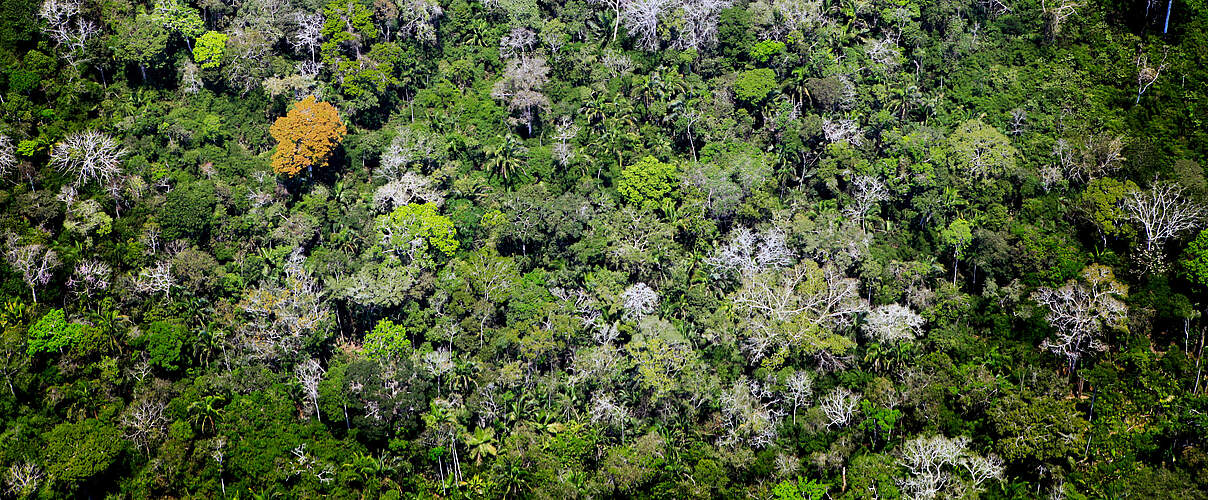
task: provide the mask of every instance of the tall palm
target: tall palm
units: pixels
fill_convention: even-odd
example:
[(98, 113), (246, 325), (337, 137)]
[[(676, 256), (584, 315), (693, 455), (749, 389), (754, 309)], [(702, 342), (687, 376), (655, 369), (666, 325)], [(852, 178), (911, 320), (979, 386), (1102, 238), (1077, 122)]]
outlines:
[(497, 136), (498, 142), (486, 148), (486, 165), (487, 169), (509, 181), (513, 175), (524, 169), (524, 156), (528, 151), (517, 137), (511, 134)]
[(475, 460), (475, 465), (481, 465), (484, 458), (497, 456), (498, 450), (496, 444), (496, 436), (493, 428), (478, 428), (473, 433), (466, 436), (465, 442), (471, 457)]

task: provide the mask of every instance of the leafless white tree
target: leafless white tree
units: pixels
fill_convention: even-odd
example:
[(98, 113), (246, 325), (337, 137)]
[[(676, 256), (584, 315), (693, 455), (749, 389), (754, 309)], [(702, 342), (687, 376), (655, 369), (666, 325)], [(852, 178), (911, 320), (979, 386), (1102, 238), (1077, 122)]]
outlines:
[(863, 135), (858, 123), (853, 119), (844, 118), (835, 120), (828, 118), (824, 118), (822, 127), (824, 135), (828, 142), (832, 143), (841, 142), (846, 142), (854, 146), (858, 146), (862, 143)]
[(1156, 181), (1149, 191), (1132, 191), (1126, 194), (1123, 205), (1129, 216), (1141, 229), (1145, 239), (1144, 255), (1150, 263), (1157, 263), (1162, 261), (1160, 254), (1164, 242), (1196, 227), (1204, 220), (1206, 213), (1204, 207), (1188, 199), (1184, 194), (1184, 187), (1172, 182)]
[(788, 266), (794, 262), (795, 254), (788, 248), (784, 232), (772, 226), (758, 234), (745, 226), (738, 226), (731, 233), (727, 242), (716, 250), (713, 256), (709, 257), (706, 262), (728, 273), (736, 273), (745, 278), (772, 269)]
[(1076, 15), (1078, 10), (1086, 4), (1081, 0), (1057, 0), (1053, 5), (1049, 5), (1046, 0), (1042, 0), (1042, 10), (1048, 17), (1048, 22), (1047, 26), (1050, 36), (1054, 37), (1060, 34), (1061, 28), (1066, 20), (1072, 16)]
[(536, 33), (529, 29), (524, 27), (515, 27), (508, 33), (501, 37), (500, 44), (500, 57), (503, 59), (511, 59), (523, 57), (528, 57), (538, 41)]
[(1010, 128), (1008, 133), (1012, 135), (1021, 135), (1026, 127), (1027, 119), (1027, 111), (1021, 108), (1015, 108), (1010, 111), (1011, 117)]
[(577, 137), (580, 127), (573, 122), (569, 116), (564, 116), (559, 119), (556, 130), (555, 137), (556, 142), (552, 148), (552, 153), (556, 161), (563, 167), (567, 166), (574, 157), (575, 152), (570, 142)]
[(1066, 359), (1072, 371), (1080, 357), (1105, 350), (1107, 346), (1099, 338), (1106, 329), (1125, 327), (1128, 309), (1123, 301), (1128, 291), (1127, 285), (1117, 282), (1110, 268), (1096, 263), (1083, 270), (1081, 280), (1071, 280), (1061, 287), (1056, 289), (1041, 287), (1031, 297), (1050, 311), (1045, 318), (1056, 331), (1054, 338), (1045, 340), (1041, 347)]
[(285, 278), (280, 283), (265, 282), (247, 291), (238, 306), (247, 316), (247, 320), (239, 331), (240, 346), (254, 359), (273, 360), (299, 352), (307, 336), (325, 333), (326, 322), (332, 313), (326, 301), (322, 299), (321, 287), (317, 280), (303, 268), (303, 256), (296, 250), (285, 267)]
[(809, 30), (830, 22), (825, 13), (825, 6), (823, 1), (819, 0), (773, 0), (773, 9), (780, 14), (784, 20), (789, 31)]
[(15, 145), (10, 137), (0, 134), (0, 176), (6, 176), (17, 166), (17, 160), (15, 152)]
[(674, 42), (674, 46), (681, 49), (705, 49), (713, 47), (717, 42), (718, 27), (720, 12), (732, 5), (732, 0), (682, 0), (679, 5), (678, 13), (680, 18), (676, 36)]
[(317, 401), (319, 384), (325, 372), (320, 363), (314, 359), (307, 359), (296, 366), (294, 372), (297, 381), (303, 392), (304, 396), (310, 399), (313, 405), (314, 416), (321, 421), (321, 416), (319, 406)]
[(865, 52), (868, 58), (875, 64), (879, 66), (886, 71), (890, 71), (895, 69), (902, 63), (902, 50), (898, 42), (898, 36), (895, 34), (891, 34), (879, 39), (871, 39), (866, 42), (865, 48)]
[(1157, 81), (1160, 76), (1161, 72), (1167, 68), (1166, 55), (1165, 53), (1161, 62), (1155, 67), (1149, 63), (1148, 55), (1142, 50), (1137, 57), (1136, 62), (1138, 70), (1137, 82), (1138, 88), (1136, 99), (1136, 103), (1139, 104), (1140, 99), (1145, 92)]
[(394, 208), (403, 206), (413, 202), (420, 203), (432, 203), (438, 206), (443, 205), (444, 197), (442, 193), (432, 185), (432, 181), (428, 177), (412, 172), (405, 172), (399, 178), (391, 180), (376, 190), (373, 197), (374, 205), (379, 212), (388, 212)]
[(8, 264), (15, 270), (21, 273), (23, 281), (29, 286), (34, 303), (38, 303), (36, 290), (47, 285), (53, 277), (54, 272), (61, 263), (57, 253), (41, 244), (35, 244), (19, 245), (17, 237), (9, 232), (6, 243), (7, 249), (5, 255)]
[(67, 286), (78, 294), (90, 297), (97, 292), (107, 290), (110, 285), (112, 270), (108, 264), (95, 259), (86, 259), (77, 264), (73, 275), (67, 281)]
[(413, 37), (417, 40), (429, 44), (435, 43), (437, 39), (436, 32), (438, 20), (443, 14), (443, 10), (438, 2), (430, 0), (402, 0), (398, 2), (400, 11), (400, 35), (408, 37)]
[(832, 349), (849, 342), (835, 332), (852, 325), (857, 315), (867, 309), (867, 302), (860, 297), (858, 280), (844, 276), (829, 266), (820, 268), (810, 260), (784, 272), (768, 271), (743, 280), (743, 287), (736, 293), (733, 300), (738, 312), (748, 317), (745, 349), (758, 361), (770, 353), (800, 350), (811, 354)]
[(622, 306), (630, 318), (641, 318), (654, 312), (657, 307), (659, 300), (658, 293), (653, 289), (644, 283), (637, 283), (627, 288), (621, 295)]
[(727, 432), (722, 439), (723, 443), (730, 446), (745, 445), (757, 448), (764, 448), (775, 442), (779, 423), (784, 414), (778, 410), (779, 399), (763, 385), (746, 379), (739, 379), (727, 390), (722, 391), (718, 401), (721, 410), (722, 424)]
[(881, 203), (889, 199), (890, 193), (884, 182), (877, 178), (869, 175), (857, 175), (852, 182), (851, 189), (852, 203), (843, 210), (846, 215), (860, 221), (861, 227), (865, 227), (866, 216)]
[(152, 397), (147, 397), (138, 400), (130, 405), (122, 415), (121, 422), (126, 429), (125, 436), (134, 443), (146, 453), (150, 454), (153, 445), (164, 437), (168, 419), (163, 415), (168, 403)]
[(864, 319), (863, 330), (871, 338), (882, 343), (895, 343), (912, 340), (920, 335), (925, 321), (923, 317), (906, 306), (898, 304), (891, 304), (875, 307)]
[(176, 286), (175, 279), (172, 274), (171, 269), (171, 261), (167, 259), (160, 261), (154, 266), (143, 269), (135, 280), (134, 285), (136, 292), (148, 294), (163, 293), (166, 298), (170, 298), (170, 289)]
[(839, 386), (823, 397), (820, 403), (820, 407), (828, 422), (827, 427), (840, 428), (845, 427), (851, 423), (860, 402), (863, 398), (844, 387)]
[(38, 14), (45, 22), (43, 29), (44, 33), (59, 46), (67, 48), (63, 53), (68, 62), (73, 65), (78, 62), (78, 58), (83, 52), (86, 45), (89, 40), (100, 34), (100, 28), (98, 24), (84, 15), (82, 11), (83, 2), (79, 0), (44, 0)]
[(966, 486), (956, 474), (962, 470), (969, 474), (972, 487), (978, 491), (987, 480), (1001, 480), (1004, 471), (1002, 461), (996, 456), (985, 457), (968, 450), (969, 439), (965, 437), (950, 438), (940, 435), (918, 436), (908, 441), (902, 446), (898, 463), (908, 472), (909, 476), (898, 481), (907, 499), (931, 499), (939, 497), (954, 497)]
[(66, 175), (74, 177), (74, 183), (78, 186), (93, 180), (104, 182), (121, 172), (121, 159), (127, 152), (116, 140), (107, 134), (93, 130), (71, 134), (53, 147), (50, 158), (51, 165)]
[(316, 458), (308, 452), (306, 444), (302, 444), (292, 450), (295, 459), (291, 464), (291, 475), (296, 476), (309, 476), (324, 484), (330, 483), (335, 477), (336, 469), (334, 465), (326, 461)]
[(673, 0), (629, 0), (625, 3), (622, 13), (623, 21), (630, 35), (636, 38), (638, 46), (651, 52), (660, 48), (660, 39), (658, 31), (661, 19), (674, 8)]
[(615, 40), (616, 38), (619, 25), (623, 17), (622, 12), (630, 0), (588, 0), (590, 4), (597, 5), (601, 5), (612, 11), (613, 16), (612, 38), (609, 40)]
[(5, 492), (12, 498), (28, 497), (37, 492), (45, 475), (41, 468), (30, 462), (21, 462), (12, 465), (6, 472), (5, 477)]
[(297, 29), (289, 40), (292, 47), (297, 51), (308, 51), (310, 55), (310, 59), (312, 63), (316, 61), (316, 51), (320, 46), (323, 38), (322, 34), (322, 30), (325, 23), (325, 17), (320, 13), (309, 14), (302, 12), (298, 12), (294, 14), (294, 21), (297, 25)]
[(550, 108), (550, 100), (540, 91), (548, 80), (549, 69), (544, 57), (522, 57), (508, 61), (502, 79), (494, 85), (491, 94), (493, 98), (507, 102), (509, 112), (520, 114), (510, 120), (513, 125), (523, 124), (527, 127), (528, 135), (532, 136), (532, 129), (539, 112), (548, 112)]
[(598, 393), (593, 400), (589, 413), (589, 417), (592, 422), (599, 425), (612, 426), (620, 427), (623, 438), (625, 430), (625, 425), (631, 417), (631, 411), (621, 402), (616, 401), (611, 394), (605, 393), (600, 394)]
[(807, 405), (813, 394), (813, 378), (806, 370), (799, 370), (790, 375), (786, 380), (785, 385), (785, 398), (792, 408), (793, 423), (796, 423), (796, 415), (798, 407)]
[(418, 167), (426, 171), (430, 171), (438, 166), (439, 162), (445, 158), (445, 144), (436, 134), (406, 126), (400, 126), (392, 142), (382, 154), (379, 168), (375, 170), (374, 176), (387, 179), (398, 179), (406, 172), (409, 167)]

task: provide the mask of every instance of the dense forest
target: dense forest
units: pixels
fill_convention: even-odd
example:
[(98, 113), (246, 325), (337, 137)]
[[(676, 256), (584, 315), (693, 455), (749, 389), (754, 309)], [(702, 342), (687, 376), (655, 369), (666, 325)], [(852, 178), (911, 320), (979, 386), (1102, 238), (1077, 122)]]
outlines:
[(15, 498), (732, 498), (819, 499), (1042, 498), (1208, 498), (1208, 381), (1203, 364), (1208, 284), (1208, 1), (1087, 0), (0, 0), (0, 496)]

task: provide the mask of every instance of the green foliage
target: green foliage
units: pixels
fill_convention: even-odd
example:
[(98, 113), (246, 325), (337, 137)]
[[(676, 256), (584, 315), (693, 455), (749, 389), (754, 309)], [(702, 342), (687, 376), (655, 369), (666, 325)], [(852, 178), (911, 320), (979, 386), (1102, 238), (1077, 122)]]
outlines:
[(774, 40), (763, 40), (752, 46), (750, 50), (750, 57), (754, 60), (762, 63), (766, 63), (774, 57), (784, 52), (787, 46), (782, 42)]
[(1208, 228), (1201, 231), (1185, 250), (1181, 262), (1183, 272), (1189, 281), (1202, 287), (1208, 287)]
[(185, 349), (193, 343), (195, 339), (187, 327), (178, 323), (167, 321), (156, 321), (148, 325), (145, 331), (131, 341), (132, 345), (146, 351), (149, 361), (155, 366), (167, 371), (174, 371), (181, 368)]
[(213, 31), (209, 31), (197, 38), (192, 54), (194, 61), (200, 64), (200, 68), (216, 68), (221, 64), (221, 60), (226, 49), (228, 35)]
[(773, 70), (765, 68), (743, 71), (734, 84), (734, 91), (737, 98), (750, 105), (757, 106), (763, 103), (778, 87), (776, 75)]
[(204, 236), (210, 227), (215, 206), (217, 202), (212, 185), (205, 183), (191, 183), (186, 186), (173, 190), (167, 194), (160, 220), (163, 236), (169, 241), (177, 239), (191, 239), (197, 242)]
[(452, 256), (459, 246), (453, 222), (446, 216), (440, 215), (435, 204), (431, 203), (416, 204), (412, 203), (394, 209), (391, 213), (377, 217), (375, 225), (381, 237), (382, 246), (401, 258), (405, 257), (409, 261), (425, 262), (434, 256), (429, 253), (430, 248), (440, 252), (447, 257)]
[(46, 434), (46, 446), (43, 453), (43, 459), (46, 466), (46, 474), (57, 490), (69, 495), (73, 493), (84, 483), (105, 473), (117, 460), (123, 452), (123, 444), (121, 431), (113, 426), (96, 419), (91, 418), (75, 423), (60, 423)]
[(365, 355), (370, 359), (383, 362), (401, 358), (407, 355), (411, 349), (411, 344), (406, 335), (406, 330), (404, 326), (396, 324), (389, 320), (384, 319), (379, 321), (372, 331), (366, 335), (364, 342)]
[(799, 477), (795, 481), (789, 480), (785, 480), (778, 483), (772, 488), (772, 496), (778, 500), (820, 500), (826, 496), (829, 486), (826, 484), (818, 483), (816, 480)]
[(83, 325), (76, 323), (68, 323), (65, 318), (64, 310), (55, 308), (49, 311), (28, 329), (27, 346), (27, 353), (32, 356), (42, 353), (60, 352), (71, 345), (82, 337), (84, 329)]
[(626, 202), (648, 210), (664, 207), (666, 202), (675, 199), (679, 176), (679, 170), (674, 165), (662, 162), (652, 156), (646, 156), (633, 165), (626, 166), (623, 170), (617, 184), (617, 191)]

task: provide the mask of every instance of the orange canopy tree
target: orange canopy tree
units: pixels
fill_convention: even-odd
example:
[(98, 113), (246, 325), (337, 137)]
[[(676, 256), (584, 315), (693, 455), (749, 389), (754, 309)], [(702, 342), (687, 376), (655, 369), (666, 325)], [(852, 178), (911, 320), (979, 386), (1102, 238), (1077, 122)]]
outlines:
[(285, 116), (278, 118), (270, 128), (270, 135), (279, 142), (272, 158), (272, 167), (275, 172), (293, 176), (297, 174), (304, 168), (326, 165), (329, 156), (341, 142), (347, 132), (345, 125), (340, 121), (337, 109), (329, 103), (316, 101), (313, 95), (297, 103)]

